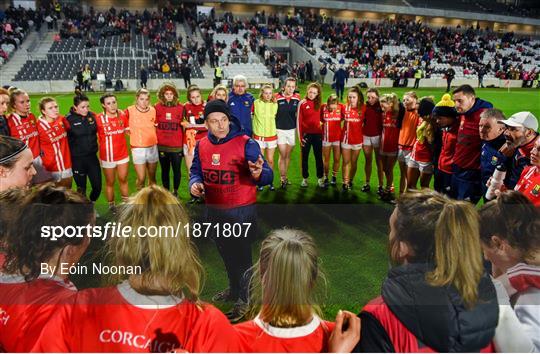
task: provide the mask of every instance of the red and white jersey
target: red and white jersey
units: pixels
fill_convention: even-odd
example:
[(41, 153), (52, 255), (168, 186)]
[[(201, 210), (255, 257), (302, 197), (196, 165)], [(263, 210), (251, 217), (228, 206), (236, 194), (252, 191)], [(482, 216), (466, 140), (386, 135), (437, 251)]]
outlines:
[(31, 150), (34, 158), (38, 157), (40, 154), (40, 150), (38, 133), (37, 126), (37, 119), (31, 112), (28, 116), (24, 117), (21, 116), (16, 113), (11, 113), (7, 118), (9, 128), (11, 136), (21, 140), (26, 143)]
[(46, 171), (53, 172), (59, 172), (67, 170), (72, 167), (71, 156), (67, 135), (65, 118), (61, 116), (49, 123), (45, 118), (39, 118), (37, 129), (39, 134), (39, 142), (43, 164)]
[(523, 171), (518, 182), (515, 187), (514, 190), (518, 191), (525, 195), (536, 207), (540, 207), (540, 168), (536, 166), (527, 166)]
[(195, 128), (189, 128), (197, 131), (196, 139), (197, 141), (201, 139), (207, 135), (207, 129), (205, 125), (204, 114), (204, 110), (206, 103), (203, 103), (199, 105), (195, 105), (189, 102), (184, 105), (184, 118), (188, 123), (193, 124), (198, 126)]
[(399, 128), (397, 126), (397, 119), (392, 117), (392, 112), (390, 111), (385, 113), (383, 112), (384, 116), (383, 121), (383, 129), (381, 141), (381, 152), (388, 153), (398, 153)]
[[(415, 139), (410, 157), (413, 160), (417, 162), (427, 163), (432, 162), (433, 157), (433, 153), (431, 148), (426, 138), (424, 137), (421, 143), (418, 139)], [(419, 118), (417, 128), (418, 129), (420, 128), (423, 122), (423, 118)]]
[(44, 327), (58, 310), (65, 305), (70, 303), (76, 293), (76, 288), (70, 283), (56, 277), (43, 277), (29, 282), (25, 281), (23, 276), (0, 274), (0, 351), (7, 352), (29, 352), (32, 348)]
[(340, 141), (341, 135), (341, 123), (343, 119), (344, 114), (344, 110), (343, 105), (339, 104), (335, 110), (330, 112), (327, 108), (326, 104), (321, 105), (321, 118), (323, 134), (323, 141), (328, 142), (333, 142)]
[(365, 106), (364, 104), (359, 112), (357, 108), (345, 107), (344, 112), (344, 121), (345, 121), (342, 132), (342, 137), (341, 141), (343, 144), (354, 145), (363, 144), (363, 130)]
[(96, 120), (99, 148), (99, 154), (100, 160), (107, 162), (114, 162), (123, 160), (129, 157), (125, 133), (128, 122), (127, 114), (123, 110), (118, 110), (116, 118), (109, 116), (104, 113), (101, 113), (96, 116)]
[(322, 321), (319, 317), (314, 316), (311, 322), (303, 326), (291, 328), (282, 328), (274, 327), (264, 322), (258, 317), (253, 320), (235, 325), (234, 328), (238, 334), (242, 352), (328, 352), (327, 342), (335, 326), (333, 322)]
[(88, 289), (78, 292), (73, 305), (64, 306), (49, 322), (32, 350), (40, 352), (170, 352), (177, 351), (200, 352), (238, 352), (239, 348), (236, 333), (226, 317), (216, 308), (209, 304), (199, 304), (172, 296), (147, 296), (137, 293), (126, 281), (117, 286), (105, 288)]

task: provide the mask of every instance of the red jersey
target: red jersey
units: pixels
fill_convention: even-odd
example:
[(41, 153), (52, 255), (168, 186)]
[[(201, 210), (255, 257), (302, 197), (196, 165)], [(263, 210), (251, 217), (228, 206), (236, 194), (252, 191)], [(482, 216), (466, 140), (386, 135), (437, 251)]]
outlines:
[(197, 132), (196, 139), (197, 141), (203, 138), (207, 135), (207, 129), (205, 125), (204, 126), (205, 121), (204, 116), (204, 110), (206, 103), (204, 102), (199, 105), (195, 105), (189, 102), (184, 105), (184, 119), (191, 124), (195, 124), (198, 126), (190, 129), (195, 129)]
[(105, 113), (101, 113), (96, 116), (96, 121), (99, 146), (99, 154), (100, 160), (107, 162), (114, 162), (123, 160), (129, 157), (128, 152), (127, 143), (125, 135), (126, 128), (128, 124), (128, 119), (125, 113), (119, 109), (116, 117), (107, 116)]
[(438, 162), (438, 169), (448, 174), (452, 174), (452, 168), (455, 150), (457, 142), (457, 138), (459, 123), (449, 127), (443, 131), (442, 140), (442, 147)]
[(397, 118), (392, 118), (392, 112), (390, 111), (385, 113), (383, 121), (383, 128), (381, 142), (381, 152), (386, 153), (398, 153), (398, 148), (399, 130), (397, 126)]
[(344, 111), (343, 105), (339, 104), (335, 110), (330, 112), (327, 108), (326, 104), (321, 105), (321, 115), (320, 119), (322, 124), (323, 132), (323, 141), (328, 142), (333, 142), (340, 141), (341, 133), (341, 123), (343, 119)]
[(383, 113), (379, 103), (373, 106), (368, 103), (365, 104), (366, 110), (363, 130), (363, 134), (370, 137), (380, 136), (382, 134), (383, 126)]
[(7, 118), (9, 128), (11, 136), (21, 140), (26, 143), (31, 150), (34, 158), (38, 157), (40, 154), (40, 150), (38, 133), (37, 126), (37, 119), (31, 112), (28, 116), (24, 117), (21, 116), (16, 113), (11, 113)]
[(177, 351), (200, 352), (238, 352), (238, 341), (234, 330), (225, 316), (213, 306), (208, 304), (198, 304), (172, 296), (146, 296), (139, 294), (126, 281), (116, 287), (88, 289), (79, 292), (74, 299), (74, 304), (63, 306), (45, 327), (33, 350), (41, 352), (170, 352)]
[(322, 106), (317, 111), (315, 108), (315, 103), (309, 99), (305, 99), (300, 102), (297, 118), (298, 122), (297, 124), (299, 137), (301, 137), (305, 134), (318, 134), (322, 135), (321, 122), (321, 112)]
[(540, 168), (536, 166), (527, 166), (523, 171), (519, 180), (514, 189), (520, 192), (526, 196), (536, 207), (540, 207)]
[[(417, 162), (421, 162), (425, 163), (432, 162), (433, 157), (433, 153), (429, 143), (428, 144), (427, 138), (424, 137), (421, 143), (417, 138), (414, 143), (411, 154), (411, 159)], [(422, 126), (423, 121), (422, 118), (419, 118), (418, 127)]]
[(327, 344), (329, 337), (335, 326), (333, 322), (322, 321), (319, 317), (314, 316), (311, 322), (303, 326), (291, 328), (278, 328), (265, 323), (258, 317), (253, 320), (235, 325), (234, 328), (238, 334), (241, 348), (240, 351), (249, 352), (328, 352)]
[(184, 115), (184, 106), (180, 103), (175, 106), (166, 106), (160, 103), (155, 105), (156, 113), (157, 131), (158, 145), (166, 147), (179, 148), (183, 147), (183, 131), (181, 123), (182, 123)]
[(363, 128), (366, 106), (362, 105), (360, 112), (357, 108), (345, 107), (344, 112), (344, 120), (345, 122), (343, 127), (341, 141), (343, 144), (356, 145), (363, 143)]
[(67, 136), (65, 118), (60, 116), (57, 119), (50, 123), (44, 118), (40, 118), (38, 122), (39, 145), (40, 147), (43, 165), (46, 171), (53, 172), (58, 172), (67, 170), (72, 167), (71, 156)]
[(480, 108), (471, 113), (460, 115), (459, 118), (460, 123), (454, 157), (454, 163), (458, 168), (465, 169), (473, 169), (480, 170), (480, 165), (481, 148), (482, 142), (479, 133), (479, 122), (481, 113), (487, 108)]
[(0, 350), (7, 352), (27, 352), (31, 350), (43, 329), (53, 315), (64, 305), (70, 303), (76, 293), (76, 288), (70, 283), (56, 277), (39, 278), (27, 283), (22, 276), (14, 275), (0, 274)]

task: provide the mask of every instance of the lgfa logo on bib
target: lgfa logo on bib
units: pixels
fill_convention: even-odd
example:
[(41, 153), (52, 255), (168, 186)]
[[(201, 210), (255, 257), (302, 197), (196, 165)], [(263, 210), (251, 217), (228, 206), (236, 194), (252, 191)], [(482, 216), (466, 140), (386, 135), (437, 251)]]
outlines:
[(219, 164), (220, 166), (220, 154), (212, 154), (212, 165), (218, 166)]

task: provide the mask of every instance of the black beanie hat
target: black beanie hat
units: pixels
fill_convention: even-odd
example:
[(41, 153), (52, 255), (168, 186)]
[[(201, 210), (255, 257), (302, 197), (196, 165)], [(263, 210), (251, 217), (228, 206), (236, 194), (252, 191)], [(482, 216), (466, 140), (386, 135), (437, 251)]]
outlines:
[(220, 112), (225, 114), (229, 118), (231, 117), (230, 113), (230, 109), (225, 101), (219, 99), (215, 99), (207, 103), (204, 110), (204, 119), (206, 120), (209, 114), (216, 112)]
[(419, 116), (423, 117), (426, 116), (431, 115), (432, 112), (435, 106), (435, 103), (429, 98), (424, 98), (420, 101), (418, 111)]

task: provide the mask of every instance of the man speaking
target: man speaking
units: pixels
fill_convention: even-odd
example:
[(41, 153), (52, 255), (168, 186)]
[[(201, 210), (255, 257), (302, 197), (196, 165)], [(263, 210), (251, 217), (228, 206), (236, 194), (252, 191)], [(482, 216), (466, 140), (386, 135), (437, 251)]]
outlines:
[[(238, 119), (231, 115), (229, 108), (223, 100), (213, 100), (207, 104), (204, 111), (205, 123), (208, 129), (208, 136), (200, 140), (195, 148), (190, 180), (190, 191), (193, 196), (200, 197), (204, 196), (206, 205), (206, 221), (211, 223), (211, 232), (225, 265), (229, 280), (229, 288), (215, 295), (213, 301), (235, 301), (235, 306), (227, 315), (232, 322), (240, 320), (247, 310), (249, 281), (250, 275), (246, 273), (252, 267), (251, 244), (256, 234), (256, 186), (264, 186), (273, 182), (273, 172), (261, 154), (259, 146), (254, 140), (244, 134)], [(241, 224), (242, 235), (231, 235), (227, 229), (234, 228), (239, 229)]]

